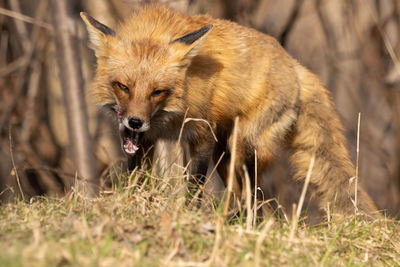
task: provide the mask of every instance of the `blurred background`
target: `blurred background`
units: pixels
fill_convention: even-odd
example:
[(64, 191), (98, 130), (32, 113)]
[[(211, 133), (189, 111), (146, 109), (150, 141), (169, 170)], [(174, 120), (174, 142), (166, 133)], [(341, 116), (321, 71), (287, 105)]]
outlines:
[[(400, 216), (400, 66), (398, 58), (400, 54), (400, 2), (396, 0), (180, 0), (161, 1), (97, 0), (0, 0), (0, 200), (4, 202), (13, 201), (18, 195), (26, 200), (36, 195), (61, 196), (69, 191), (78, 177), (75, 166), (89, 166), (86, 175), (92, 183), (103, 185), (108, 172), (123, 161), (116, 125), (91, 104), (85, 106), (85, 101), (76, 106), (76, 96), (83, 101), (95, 69), (95, 58), (88, 46), (86, 30), (79, 16), (79, 11), (86, 11), (95, 18), (110, 27), (114, 27), (140, 5), (156, 2), (189, 14), (206, 13), (214, 17), (232, 20), (274, 36), (291, 55), (319, 76), (331, 93), (345, 128), (350, 151), (354, 162), (356, 157), (357, 125), (358, 113), (361, 112), (360, 149), (359, 173), (360, 181), (381, 209), (387, 210), (391, 216)], [(298, 199), (302, 184), (291, 181), (289, 176), (294, 172), (286, 167), (287, 161), (284, 154), (266, 175), (264, 187), (266, 196), (277, 196), (281, 205), (288, 207)], [(81, 128), (74, 130), (69, 126), (76, 116), (81, 119)], [(89, 129), (91, 138), (87, 140), (85, 133)]]

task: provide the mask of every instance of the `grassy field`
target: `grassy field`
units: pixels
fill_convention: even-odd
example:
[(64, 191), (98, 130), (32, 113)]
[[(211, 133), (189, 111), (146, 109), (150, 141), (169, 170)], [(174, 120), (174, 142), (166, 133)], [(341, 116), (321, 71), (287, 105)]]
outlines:
[(101, 196), (95, 199), (85, 199), (73, 192), (62, 198), (37, 197), (26, 203), (18, 201), (12, 204), (3, 204), (0, 209), (0, 266), (277, 266), (400, 266), (400, 226), (398, 221), (383, 219), (374, 221), (364, 220), (362, 216), (354, 216), (339, 223), (325, 222), (312, 226), (304, 224), (301, 219), (296, 224), (284, 219), (279, 220), (275, 217), (260, 219), (254, 226), (252, 221), (243, 217), (228, 221), (222, 214), (222, 204), (215, 200), (211, 201), (205, 200), (201, 207), (187, 196), (187, 188), (180, 178), (165, 180), (147, 176), (144, 182), (139, 185), (135, 177), (127, 178), (122, 175), (114, 185), (112, 190), (102, 192)]

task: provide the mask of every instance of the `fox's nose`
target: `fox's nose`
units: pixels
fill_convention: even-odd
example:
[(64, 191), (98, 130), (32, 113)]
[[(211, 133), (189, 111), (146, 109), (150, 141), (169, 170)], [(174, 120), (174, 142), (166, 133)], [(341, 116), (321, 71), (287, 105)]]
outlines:
[(143, 124), (142, 120), (139, 119), (134, 117), (130, 117), (128, 122), (130, 127), (134, 129), (139, 129)]

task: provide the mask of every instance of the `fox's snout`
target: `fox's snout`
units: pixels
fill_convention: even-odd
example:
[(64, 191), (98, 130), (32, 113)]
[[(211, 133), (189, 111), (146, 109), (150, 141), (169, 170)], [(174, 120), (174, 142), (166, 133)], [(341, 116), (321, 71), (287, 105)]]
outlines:
[(121, 119), (122, 124), (127, 128), (133, 131), (142, 132), (147, 131), (149, 128), (149, 124), (147, 123), (143, 120), (137, 117), (126, 117)]
[(136, 129), (140, 129), (142, 127), (143, 123), (144, 122), (140, 119), (135, 117), (132, 117), (128, 119), (128, 123), (131, 128)]

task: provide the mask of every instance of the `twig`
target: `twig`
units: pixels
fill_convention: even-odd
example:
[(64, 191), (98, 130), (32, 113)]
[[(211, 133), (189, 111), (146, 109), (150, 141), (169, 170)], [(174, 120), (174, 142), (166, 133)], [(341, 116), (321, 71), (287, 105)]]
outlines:
[(330, 206), (330, 202), (327, 202), (327, 221), (329, 228), (330, 226), (331, 217)]
[[(34, 24), (30, 38), (32, 45), (29, 46), (29, 50), (24, 53), (25, 61), (21, 62), (22, 65), (15, 84), (13, 98), (6, 108), (4, 109), (2, 114), (0, 118), (0, 133), (2, 132), (5, 125), (16, 106), (21, 94), (22, 94), (24, 88), (23, 86), (25, 81), (24, 77), (28, 71), (29, 63), (34, 54), (40, 34), (40, 29)], [(44, 9), (44, 4), (40, 4), (39, 9)], [(42, 10), (39, 10), (38, 13), (39, 17), (43, 13)]]
[[(43, 166), (47, 165), (38, 157), (34, 157), (35, 153), (32, 149), (28, 144), (28, 142), (22, 141), (22, 146), (24, 154), (26, 161), (33, 167), (29, 169), (35, 170), (38, 173), (40, 178), (39, 183), (45, 185), (47, 193), (50, 195), (57, 195), (63, 191), (60, 187), (60, 182), (57, 181), (54, 176), (51, 172), (50, 169), (47, 169), (52, 175), (50, 175), (42, 170), (46, 170), (46, 168), (41, 167), (39, 166)], [(65, 184), (63, 179), (62, 183), (63, 187)]]
[(111, 169), (115, 167), (115, 164), (124, 160), (126, 158), (117, 158), (117, 159), (113, 161), (109, 164), (108, 165), (102, 172), (99, 176), (100, 181), (102, 179), (106, 179), (107, 174), (109, 173)]
[(298, 219), (296, 215), (296, 203), (292, 203), (292, 217), (290, 229), (289, 240), (290, 245), (293, 241), (294, 235), (297, 228)]
[[(9, 37), (8, 32), (5, 31), (1, 33), (0, 48), (0, 65), (5, 65), (6, 63), (7, 53), (8, 43)], [(1, 78), (1, 74), (0, 76)]]
[(14, 172), (15, 174), (18, 187), (23, 200), (24, 202), (25, 200), (25, 199), (23, 191), (21, 185), (20, 180), (17, 169), (15, 165), (13, 153), (12, 143), (11, 126), (10, 124), (9, 133), (9, 143), (11, 159), (13, 167)]
[(391, 44), (387, 35), (379, 23), (379, 19), (377, 17), (374, 13), (371, 7), (368, 2), (364, 0), (364, 5), (366, 5), (371, 16), (376, 24), (378, 30), (382, 37), (385, 46), (395, 66), (395, 70), (397, 71), (398, 75), (400, 75), (400, 63), (399, 59), (395, 53), (393, 48)]
[[(30, 51), (32, 44), (28, 36), (28, 31), (25, 25), (22, 21), (18, 20), (14, 20), (16, 32), (19, 37), (21, 41), (20, 43), (25, 53), (29, 51)], [(19, 14), (21, 13), (20, 9), (19, 0), (10, 0), (9, 3), (10, 7), (14, 13), (15, 14)]]
[(255, 252), (255, 262), (254, 266), (257, 267), (261, 266), (260, 265), (260, 256), (262, 243), (266, 236), (268, 231), (269, 231), (274, 222), (271, 218), (265, 225), (261, 231), (256, 241)]
[(3, 15), (14, 18), (14, 19), (26, 22), (32, 24), (33, 24), (46, 29), (50, 31), (53, 31), (53, 29), (52, 25), (42, 21), (38, 21), (37, 19), (24, 15), (18, 12), (13, 11), (6, 9), (0, 7), (0, 14)]
[(253, 226), (257, 225), (256, 224), (257, 210), (257, 189), (258, 173), (257, 167), (258, 163), (257, 162), (257, 151), (255, 148), (254, 152), (255, 152), (254, 156), (255, 164), (254, 184), (254, 195), (253, 212), (254, 212), (253, 219)]
[(9, 190), (9, 192), (10, 190), (12, 194), (13, 192), (13, 191), (11, 187), (7, 186), (5, 189), (0, 192), (0, 197), (2, 195)]
[[(38, 55), (31, 64), (32, 68), (32, 71), (29, 77), (26, 103), (25, 105), (26, 107), (23, 120), (22, 125), (21, 135), (24, 143), (29, 143), (31, 136), (35, 126), (37, 126), (39, 117), (38, 112), (39, 99), (40, 89), (40, 79), (42, 75), (42, 71), (43, 67), (40, 61), (40, 57)], [(47, 38), (42, 38), (38, 41), (38, 45), (37, 49), (39, 53), (42, 52), (47, 42)]]
[(357, 197), (358, 193), (357, 189), (358, 185), (359, 163), (359, 156), (360, 138), (360, 128), (361, 116), (361, 112), (359, 112), (358, 117), (357, 137), (357, 149), (356, 154), (357, 152), (356, 161), (356, 170), (355, 177), (356, 175), (355, 188), (355, 199), (356, 211), (357, 209)]
[(236, 117), (234, 121), (233, 133), (233, 137), (232, 142), (233, 142), (231, 150), (231, 159), (229, 167), (228, 179), (227, 192), (227, 196), (226, 201), (224, 207), (224, 215), (226, 216), (228, 212), (228, 210), (230, 199), (232, 192), (233, 183), (234, 175), (234, 171), (236, 155), (237, 137), (239, 118), (240, 117)]
[(211, 133), (215, 141), (218, 142), (218, 140), (215, 134), (211, 125), (207, 120), (199, 118), (186, 118), (186, 117), (188, 110), (188, 108), (185, 113), (184, 121), (183, 122), (180, 131), (177, 144), (178, 146), (180, 143), (183, 132), (183, 129), (186, 123), (190, 122), (191, 121), (199, 122), (203, 122), (207, 124), (209, 127)]
[(298, 205), (296, 210), (296, 204), (293, 205), (293, 211), (292, 209), (293, 214), (292, 219), (292, 225), (291, 227), (289, 240), (292, 241), (297, 227), (298, 218), (300, 217), (301, 210), (303, 205), (309, 182), (311, 177), (312, 171), (314, 164), (315, 160), (315, 156), (314, 154), (311, 158), (308, 170), (301, 194)]
[(186, 118), (184, 122), (185, 123), (186, 123), (190, 121), (202, 122), (206, 123), (209, 127), (210, 131), (212, 134), (215, 141), (218, 142), (218, 140), (213, 130), (211, 125), (208, 121), (204, 119), (194, 118)]
[[(219, 159), (215, 165), (213, 169), (210, 173), (207, 179), (208, 180), (210, 179), (216, 170), (222, 159), (225, 154), (225, 152), (222, 152), (222, 153)], [(204, 186), (206, 185), (208, 181), (206, 181), (206, 184)]]
[(301, 194), (297, 208), (296, 213), (296, 217), (299, 218), (304, 201), (310, 179), (312, 172), (315, 160), (315, 155), (313, 155), (310, 161), (309, 168), (306, 177), (305, 182), (303, 186)]
[(221, 241), (222, 222), (222, 218), (218, 217), (216, 223), (216, 231), (214, 245), (209, 259), (205, 264), (205, 266), (209, 266), (210, 265), (215, 261)]
[(200, 194), (200, 193), (204, 191), (206, 186), (209, 182), (212, 176), (216, 170), (222, 159), (225, 154), (225, 152), (223, 152), (220, 157), (219, 159), (215, 165), (213, 169), (210, 173), (206, 179), (206, 182), (201, 186), (192, 199), (190, 204), (194, 203), (194, 202), (198, 197)]
[[(22, 94), (24, 87), (23, 87), (25, 79), (24, 81), (23, 77), (26, 75), (28, 68), (28, 61), (26, 61), (24, 65), (20, 71), (18, 76), (16, 80), (16, 84), (15, 84), (13, 97), (11, 101), (4, 110), (0, 118), (0, 133), (2, 133), (5, 125), (15, 108), (17, 104), (18, 100), (20, 100), (20, 95)], [(33, 51), (32, 52), (27, 57), (31, 58)]]
[(179, 147), (181, 143), (181, 139), (183, 134), (183, 130), (184, 128), (185, 122), (189, 108), (187, 108), (184, 115), (183, 119), (184, 119), (182, 123), (178, 137), (178, 138), (175, 149), (175, 153), (177, 154), (178, 148)]
[(15, 71), (21, 68), (26, 66), (30, 59), (31, 55), (32, 54), (24, 54), (17, 59), (6, 65), (0, 69), (0, 78), (6, 76)]
[(359, 164), (359, 153), (360, 129), (361, 113), (359, 112), (358, 116), (357, 135), (357, 140), (356, 157), (356, 161), (355, 178), (354, 176), (351, 180), (351, 182), (355, 182), (355, 189), (354, 201), (352, 200), (355, 210), (356, 213), (358, 210), (358, 205), (357, 207), (358, 199), (358, 182)]
[[(133, 187), (137, 185), (139, 181), (140, 175), (138, 172), (138, 166), (136, 166), (132, 171), (129, 176), (129, 180), (128, 187)], [(133, 175), (135, 175), (133, 182), (131, 182), (132, 180)]]
[(256, 211), (252, 211), (251, 204), (251, 186), (249, 174), (246, 165), (244, 165), (242, 166), (245, 178), (246, 196), (246, 207), (247, 211), (246, 222), (246, 231), (250, 231), (250, 230), (252, 223), (252, 217)]
[[(68, 173), (67, 171), (63, 171), (63, 170), (58, 168), (54, 168), (47, 166), (43, 164), (40, 167), (40, 165), (36, 163), (37, 164), (31, 167), (24, 167), (21, 169), (25, 171), (29, 170), (36, 171), (40, 170), (57, 173), (58, 175), (62, 175), (71, 177), (75, 177), (75, 174), (73, 173)], [(29, 152), (33, 153), (35, 152), (31, 151)]]
[(179, 251), (180, 246), (181, 246), (182, 241), (183, 240), (179, 239), (175, 242), (175, 244), (172, 250), (163, 261), (166, 266), (168, 266), (173, 258)]

